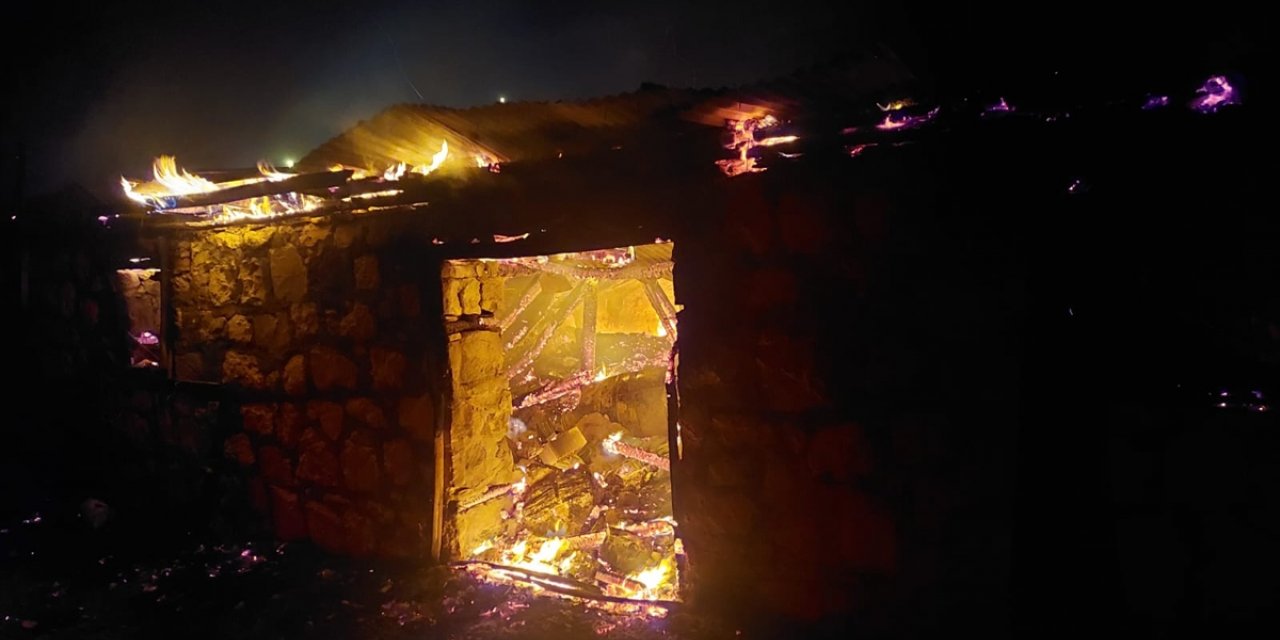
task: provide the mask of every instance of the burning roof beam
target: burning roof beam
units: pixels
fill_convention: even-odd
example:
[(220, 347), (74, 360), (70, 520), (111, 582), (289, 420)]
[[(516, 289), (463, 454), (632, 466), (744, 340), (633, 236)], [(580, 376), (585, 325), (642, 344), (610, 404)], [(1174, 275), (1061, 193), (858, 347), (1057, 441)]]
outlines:
[(172, 207), (164, 207), (163, 210), (203, 207), (293, 192), (303, 192), (329, 188), (346, 183), (351, 175), (351, 171), (345, 171), (308, 173), (277, 181), (263, 181), (199, 194), (166, 196), (165, 200), (173, 203)]

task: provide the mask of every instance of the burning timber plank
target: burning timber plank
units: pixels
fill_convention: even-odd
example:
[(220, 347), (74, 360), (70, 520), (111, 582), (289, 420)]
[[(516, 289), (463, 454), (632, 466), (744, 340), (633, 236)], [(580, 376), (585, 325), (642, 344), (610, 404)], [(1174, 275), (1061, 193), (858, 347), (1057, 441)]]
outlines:
[(255, 198), (294, 192), (304, 192), (338, 186), (346, 183), (352, 174), (351, 169), (333, 172), (318, 172), (303, 174), (279, 181), (264, 181), (210, 192), (176, 196), (171, 196), (174, 206), (167, 209), (181, 209), (205, 207)]

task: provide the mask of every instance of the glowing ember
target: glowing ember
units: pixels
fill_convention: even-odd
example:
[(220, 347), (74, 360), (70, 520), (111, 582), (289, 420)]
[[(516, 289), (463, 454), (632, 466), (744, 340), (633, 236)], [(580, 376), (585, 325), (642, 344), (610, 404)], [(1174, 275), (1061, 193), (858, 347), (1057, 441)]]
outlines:
[(350, 202), (354, 200), (366, 200), (399, 195), (405, 192), (400, 189), (389, 189), (384, 190), (355, 194), (342, 198), (343, 202)]
[(1202, 113), (1215, 113), (1219, 108), (1229, 105), (1239, 104), (1239, 97), (1236, 90), (1224, 76), (1212, 76), (1206, 80), (1202, 86), (1196, 91), (1197, 97), (1191, 102), (1190, 107), (1195, 110)]
[(416, 166), (412, 170), (411, 172), (425, 176), (430, 174), (440, 167), (447, 158), (449, 152), (447, 140), (442, 141), (440, 150), (433, 155), (430, 163)]
[(878, 143), (863, 143), (861, 144), (853, 145), (846, 148), (846, 150), (850, 157), (857, 157), (870, 148), (878, 146)]
[(1003, 96), (999, 98), (997, 102), (987, 106), (984, 110), (984, 114), (1004, 114), (1012, 112), (1016, 109), (1010, 105)]
[(883, 121), (876, 127), (881, 130), (892, 130), (909, 129), (918, 127), (928, 123), (934, 119), (939, 112), (940, 108), (936, 107), (924, 114), (916, 115), (894, 112), (887, 113)]
[(757, 145), (766, 147), (789, 143), (799, 139), (799, 137), (795, 135), (788, 135), (784, 136), (777, 136), (767, 137), (758, 141)]
[(756, 166), (756, 158), (750, 155), (751, 150), (761, 146), (765, 147), (794, 142), (799, 137), (794, 135), (776, 136), (768, 136), (757, 140), (757, 133), (778, 126), (778, 120), (770, 114), (762, 117), (731, 121), (726, 123), (731, 135), (730, 143), (725, 144), (725, 148), (737, 151), (737, 158), (720, 160), (715, 163), (730, 177), (748, 173), (764, 172), (765, 168)]
[(531, 235), (527, 232), (522, 234), (507, 236), (509, 235), (494, 234), (493, 237), (495, 243), (508, 243), (526, 239)]
[(1165, 107), (1169, 105), (1170, 101), (1168, 96), (1164, 95), (1149, 95), (1146, 99), (1142, 107), (1143, 110), (1151, 110)]

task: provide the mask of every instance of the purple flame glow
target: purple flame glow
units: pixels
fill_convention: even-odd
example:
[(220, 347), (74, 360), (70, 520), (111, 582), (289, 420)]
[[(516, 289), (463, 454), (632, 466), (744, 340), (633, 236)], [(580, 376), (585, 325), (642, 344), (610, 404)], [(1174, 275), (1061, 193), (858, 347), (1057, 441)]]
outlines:
[(1239, 97), (1236, 90), (1224, 76), (1210, 76), (1196, 92), (1197, 96), (1190, 104), (1191, 108), (1202, 113), (1214, 113), (1220, 108), (1227, 105), (1239, 104)]
[(1168, 106), (1170, 101), (1168, 95), (1148, 95), (1142, 107), (1143, 110), (1151, 110)]
[(1014, 111), (1016, 109), (1009, 104), (1003, 96), (998, 99), (998, 101), (988, 106), (984, 110), (984, 114), (988, 115), (997, 114), (1006, 114)]
[(850, 157), (856, 157), (860, 155), (869, 148), (877, 146), (877, 143), (864, 143), (846, 147), (846, 150)]
[(883, 121), (877, 125), (877, 129), (884, 130), (896, 130), (913, 128), (929, 123), (938, 113), (941, 107), (936, 107), (924, 114), (918, 115), (907, 114), (895, 111), (887, 113)]

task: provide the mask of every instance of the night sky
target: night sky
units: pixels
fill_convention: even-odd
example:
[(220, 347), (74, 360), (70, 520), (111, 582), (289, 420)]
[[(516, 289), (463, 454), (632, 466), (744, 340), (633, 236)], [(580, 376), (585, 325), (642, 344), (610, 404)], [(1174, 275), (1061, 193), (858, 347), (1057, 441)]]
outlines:
[(923, 6), (884, 6), (880, 3), (748, 0), (726, 3), (655, 0), (648, 2), (520, 2), (516, 0), (416, 2), (235, 2), (42, 4), (22, 9), (27, 17), (5, 21), (3, 36), (10, 98), (3, 101), (3, 194), (6, 202), (78, 182), (99, 195), (112, 194), (119, 174), (143, 175), (155, 154), (176, 154), (182, 166), (208, 168), (245, 167), (262, 158), (283, 164), (392, 103), (417, 102), (463, 107), (496, 101), (574, 99), (634, 90), (644, 81), (674, 86), (730, 86), (774, 77), (874, 45), (889, 45), (922, 79), (944, 90), (1014, 91), (1052, 76), (1073, 90), (1131, 86), (1136, 91), (1236, 65), (1255, 51), (1272, 22), (1218, 5), (1214, 14), (1166, 12), (1131, 15), (1079, 5), (956, 3), (941, 12)]

